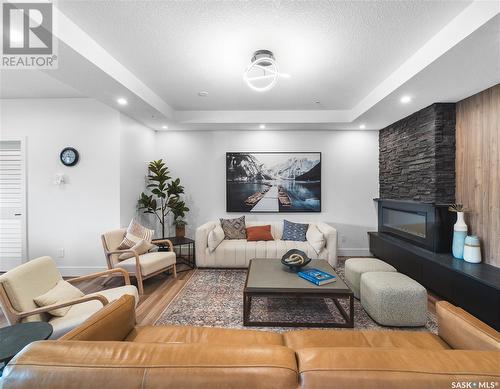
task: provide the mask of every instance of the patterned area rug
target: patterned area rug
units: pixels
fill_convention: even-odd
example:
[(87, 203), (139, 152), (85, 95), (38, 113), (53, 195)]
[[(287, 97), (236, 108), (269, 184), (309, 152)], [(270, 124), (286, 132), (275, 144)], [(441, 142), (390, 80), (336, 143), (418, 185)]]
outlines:
[[(246, 270), (234, 269), (197, 269), (185, 286), (171, 302), (157, 320), (154, 325), (185, 325), (215, 327), (257, 329), (279, 332), (290, 331), (290, 327), (244, 327), (242, 319), (243, 307), (243, 291), (246, 275)], [(328, 299), (286, 298), (259, 298), (253, 297), (251, 320), (268, 321), (276, 320), (283, 321), (305, 321), (324, 322), (331, 321), (333, 315), (338, 322), (342, 320), (340, 314), (332, 301)], [(355, 311), (355, 329), (384, 330), (411, 330), (437, 332), (436, 316), (428, 311), (426, 327), (406, 328), (383, 327), (374, 322), (364, 310), (359, 301), (355, 299), (354, 307)], [(339, 261), (339, 266), (336, 270), (340, 277), (344, 278), (344, 261)], [(342, 306), (348, 311), (347, 300)]]

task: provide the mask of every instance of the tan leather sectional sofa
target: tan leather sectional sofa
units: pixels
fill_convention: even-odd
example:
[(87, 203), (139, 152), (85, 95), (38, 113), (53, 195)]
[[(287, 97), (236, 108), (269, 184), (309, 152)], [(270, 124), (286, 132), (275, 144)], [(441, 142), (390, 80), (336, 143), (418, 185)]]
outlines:
[[(499, 333), (457, 307), (445, 302), (438, 303), (439, 336), (424, 332), (398, 331), (315, 330), (293, 331), (281, 334), (271, 332), (193, 327), (135, 326), (134, 298), (125, 296), (105, 308), (59, 340), (36, 342), (27, 347), (11, 361), (4, 371), (3, 389), (22, 388), (52, 389), (61, 388), (144, 388), (200, 388), (303, 389), (322, 388), (453, 388), (468, 382), (493, 384), (500, 381), (500, 338)], [(496, 386), (475, 386), (487, 388)]]

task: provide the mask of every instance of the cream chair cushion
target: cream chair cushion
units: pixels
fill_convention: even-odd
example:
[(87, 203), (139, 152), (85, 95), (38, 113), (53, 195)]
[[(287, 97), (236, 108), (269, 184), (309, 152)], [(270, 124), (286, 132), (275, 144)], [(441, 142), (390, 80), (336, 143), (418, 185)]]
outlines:
[[(92, 300), (87, 302), (75, 305), (71, 307), (65, 316), (52, 318), (49, 322), (54, 329), (50, 339), (56, 339), (60, 337), (82, 323), (82, 322), (102, 308), (102, 303), (96, 300)], [(109, 302), (113, 301), (126, 294), (134, 296), (136, 307), (139, 300), (138, 292), (136, 287), (132, 285), (125, 285), (125, 286), (104, 290), (89, 295), (101, 295), (107, 298)]]
[[(139, 260), (141, 269), (141, 273), (143, 276), (147, 276), (176, 263), (176, 256), (174, 252), (151, 252), (139, 256)], [(125, 270), (130, 273), (136, 273), (136, 261), (135, 257), (133, 257), (120, 262), (115, 265), (115, 267), (123, 268)]]
[[(16, 310), (21, 312), (31, 310), (38, 308), (33, 299), (51, 290), (62, 278), (58, 270), (54, 261), (49, 257), (46, 256), (34, 259), (15, 268), (0, 276), (0, 280), (12, 305)], [(49, 317), (48, 313), (29, 316), (23, 319), (22, 322), (41, 321), (47, 321)]]
[[(124, 237), (127, 229), (119, 229), (113, 230), (105, 233), (103, 236), (106, 247), (108, 251), (114, 251), (118, 250), (118, 248)], [(119, 262), (119, 254), (112, 254), (110, 257), (111, 264), (113, 265)]]
[[(72, 285), (68, 281), (60, 280), (56, 285), (56, 286), (44, 294), (35, 298), (34, 299), (35, 303), (40, 307), (61, 303), (72, 300), (77, 299), (85, 295), (80, 289), (79, 289)], [(54, 316), (58, 316), (62, 317), (69, 311), (71, 307), (69, 306), (56, 309), (48, 312)]]

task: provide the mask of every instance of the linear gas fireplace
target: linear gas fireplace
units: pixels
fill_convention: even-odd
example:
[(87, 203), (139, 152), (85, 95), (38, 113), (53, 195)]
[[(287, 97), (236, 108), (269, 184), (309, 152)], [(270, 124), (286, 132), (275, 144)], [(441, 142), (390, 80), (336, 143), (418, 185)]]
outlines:
[(375, 199), (378, 203), (378, 228), (379, 232), (384, 232), (411, 242), (417, 245), (435, 252), (449, 252), (451, 247), (452, 226), (453, 222), (447, 205), (440, 205), (410, 201), (383, 199)]

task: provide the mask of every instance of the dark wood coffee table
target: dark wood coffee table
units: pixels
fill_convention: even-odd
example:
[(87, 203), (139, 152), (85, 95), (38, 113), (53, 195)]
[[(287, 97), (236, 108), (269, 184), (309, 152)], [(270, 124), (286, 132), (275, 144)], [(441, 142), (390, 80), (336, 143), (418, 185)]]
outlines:
[[(243, 325), (248, 326), (268, 326), (291, 327), (337, 327), (352, 328), (354, 324), (354, 298), (353, 293), (345, 283), (337, 276), (336, 282), (320, 286), (315, 285), (301, 278), (295, 273), (286, 270), (279, 259), (251, 259), (249, 266), (243, 294)], [(250, 321), (252, 297), (295, 297), (331, 299), (345, 321), (340, 322), (336, 321), (319, 323), (313, 322), (288, 322), (274, 321), (270, 322)], [(326, 260), (313, 260), (303, 269), (316, 268), (331, 274), (337, 275), (331, 265)], [(349, 299), (349, 313), (344, 309), (339, 302), (338, 299)]]

